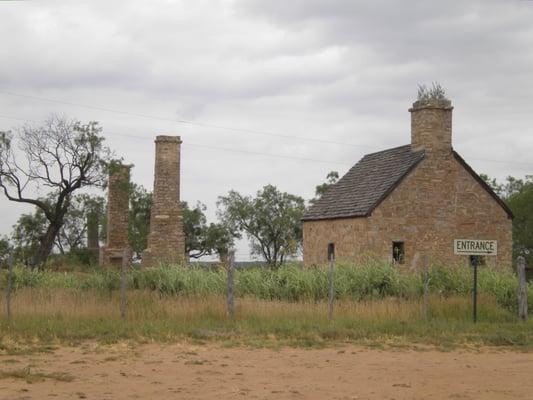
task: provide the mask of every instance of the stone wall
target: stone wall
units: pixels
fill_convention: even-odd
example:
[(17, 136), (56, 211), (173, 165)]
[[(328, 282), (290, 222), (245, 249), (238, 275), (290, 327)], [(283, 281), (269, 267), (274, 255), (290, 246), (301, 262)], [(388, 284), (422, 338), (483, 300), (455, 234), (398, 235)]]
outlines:
[(441, 152), (447, 153), (451, 152), (452, 146), (452, 112), (453, 108), (449, 100), (431, 100), (422, 102), (418, 101), (408, 110), (411, 114), (411, 143), (413, 152), (423, 149), (428, 153)]
[(97, 210), (91, 209), (87, 214), (87, 247), (91, 264), (96, 264), (99, 259), (100, 246), (99, 241), (99, 214)]
[(185, 259), (185, 245), (182, 216), (180, 201), (180, 149), (181, 141), (179, 136), (156, 136), (156, 149), (153, 200), (150, 222), (150, 231), (148, 239), (148, 246), (142, 257), (143, 266), (155, 266), (161, 263), (183, 263)]
[(116, 165), (111, 168), (108, 185), (107, 222), (107, 236), (106, 245), (100, 249), (100, 265), (120, 267), (122, 265), (124, 250), (129, 248), (128, 232), (129, 218), (129, 203), (130, 165)]
[(512, 262), (512, 221), (506, 211), (470, 172), (452, 148), (452, 106), (448, 100), (432, 100), (424, 102), (415, 102), (411, 110), (411, 146), (414, 151), (425, 150), (425, 158), (373, 212), (369, 217), (311, 221), (304, 222), (304, 264), (309, 265), (326, 264), (328, 244), (334, 242), (337, 261), (362, 262), (370, 258), (392, 261), (392, 242), (405, 242), (405, 266), (419, 267), (422, 256), (428, 255), (433, 263), (469, 265), (469, 256), (454, 256), (453, 245), (455, 239), (481, 239), (498, 241), (498, 256), (486, 256), (486, 263), (503, 267), (510, 266)]
[(401, 241), (405, 243), (405, 265), (417, 268), (423, 255), (428, 255), (432, 262), (451, 264), (468, 265), (469, 261), (468, 256), (455, 256), (453, 250), (453, 239), (489, 239), (498, 241), (498, 256), (485, 258), (488, 264), (504, 267), (512, 265), (512, 222), (506, 212), (451, 153), (439, 157), (429, 157), (421, 162), (404, 180), (374, 211), (369, 218), (353, 218), (304, 222), (304, 262), (306, 266), (326, 264), (328, 243), (335, 243), (336, 260), (340, 261), (353, 262), (363, 262), (370, 258), (392, 261), (392, 241)]

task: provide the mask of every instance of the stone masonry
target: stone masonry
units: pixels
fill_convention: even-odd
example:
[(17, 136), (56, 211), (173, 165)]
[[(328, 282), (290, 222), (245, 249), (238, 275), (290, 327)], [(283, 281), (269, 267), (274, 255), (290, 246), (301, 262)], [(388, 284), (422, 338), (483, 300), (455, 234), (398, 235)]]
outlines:
[(328, 243), (334, 243), (336, 259), (341, 262), (363, 262), (369, 259), (392, 261), (392, 242), (401, 242), (405, 244), (405, 267), (420, 267), (422, 257), (428, 255), (432, 263), (444, 263), (448, 265), (469, 265), (469, 256), (455, 256), (453, 249), (453, 239), (481, 239), (498, 241), (498, 255), (485, 257), (487, 264), (506, 268), (512, 264), (512, 215), (452, 148), (452, 108), (450, 102), (434, 100), (426, 103), (415, 102), (410, 110), (412, 126), (412, 151), (425, 150), (424, 159), (400, 181), (368, 216), (362, 217), (329, 219), (304, 221), (304, 262), (306, 266), (326, 264)]
[(100, 265), (107, 266), (121, 267), (123, 260), (124, 250), (129, 248), (128, 232), (129, 218), (129, 193), (130, 173), (131, 165), (123, 165), (119, 164), (112, 167), (109, 177), (108, 190), (107, 217), (107, 236), (106, 245), (100, 249)]
[(156, 266), (161, 263), (184, 263), (185, 259), (185, 242), (182, 215), (180, 203), (180, 150), (181, 140), (179, 136), (157, 136), (155, 141), (156, 147), (154, 180), (153, 201), (150, 220), (150, 230), (147, 249), (143, 252), (142, 261), (143, 266)]
[(94, 208), (90, 209), (87, 215), (87, 248), (89, 253), (90, 263), (94, 264), (98, 262), (100, 249), (99, 238), (99, 212)]

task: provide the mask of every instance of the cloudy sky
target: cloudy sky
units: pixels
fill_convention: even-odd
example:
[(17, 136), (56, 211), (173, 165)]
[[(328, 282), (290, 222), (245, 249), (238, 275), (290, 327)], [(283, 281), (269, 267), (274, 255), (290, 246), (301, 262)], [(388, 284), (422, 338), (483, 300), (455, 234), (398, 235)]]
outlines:
[[(502, 179), (509, 175), (521, 177), (533, 171), (533, 1), (501, 0), (400, 1), (396, 0), (260, 0), (118, 1), (36, 0), (32, 1), (0, 1), (0, 130), (12, 129), (28, 121), (37, 124), (53, 112), (84, 121), (97, 120), (103, 126), (108, 145), (127, 161), (135, 164), (132, 180), (152, 189), (154, 138), (158, 133), (182, 136), (182, 199), (191, 202), (201, 201), (207, 205), (210, 218), (214, 218), (217, 197), (233, 189), (251, 195), (267, 183), (309, 199), (331, 169), (343, 173), (364, 154), (410, 142), (409, 105), (415, 100), (418, 84), (439, 81), (454, 104), (454, 146), (476, 170)], [(8, 234), (20, 213), (31, 210), (0, 199), (0, 234)], [(240, 244), (238, 258), (247, 259), (247, 245)]]

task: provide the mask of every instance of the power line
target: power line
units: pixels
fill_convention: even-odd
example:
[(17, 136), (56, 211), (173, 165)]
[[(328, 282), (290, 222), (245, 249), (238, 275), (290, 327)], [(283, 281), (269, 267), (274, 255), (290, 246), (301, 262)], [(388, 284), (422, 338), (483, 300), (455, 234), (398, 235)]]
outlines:
[[(302, 161), (315, 162), (351, 166), (353, 163), (348, 163), (330, 160), (323, 160), (308, 158), (283, 155), (268, 153), (258, 152), (236, 149), (215, 146), (190, 143), (184, 143), (184, 146), (188, 146), (237, 153), (255, 155), (259, 155), (269, 157), (288, 159), (292, 159)], [(469, 160), (520, 166), (533, 168), (533, 164), (525, 162), (502, 160), (484, 159), (467, 157)], [(129, 134), (125, 134), (113, 132), (113, 133), (106, 132), (106, 135), (114, 135), (127, 137), (144, 140), (151, 140), (153, 139), (142, 136)], [(0, 115), (1, 118), (16, 120), (26, 122), (39, 122), (35, 120), (27, 119), (3, 115)], [(286, 137), (297, 138), (290, 136), (283, 136)], [(330, 143), (338, 143), (336, 142), (327, 142)], [(371, 148), (376, 149), (376, 146)]]
[[(206, 148), (206, 149), (244, 154), (255, 155), (277, 158), (288, 159), (300, 161), (313, 162), (329, 164), (334, 164), (347, 166), (351, 166), (351, 164), (332, 160), (325, 160), (301, 157), (268, 153), (262, 152), (244, 150), (231, 148), (208, 145), (187, 142), (182, 145), (188, 147)], [(105, 135), (119, 136), (143, 140), (153, 140), (153, 138), (137, 135), (112, 132), (113, 133), (106, 132)], [(38, 122), (34, 120), (25, 119), (0, 115), (0, 118), (3, 118), (17, 120), (25, 122)]]
[(195, 121), (156, 116), (147, 114), (137, 113), (98, 106), (47, 98), (23, 94), (4, 91), (0, 91), (1, 94), (29, 99), (73, 106), (113, 113), (150, 119), (204, 127), (223, 130), (266, 136), (277, 137), (295, 140), (299, 140), (327, 144), (333, 144), (343, 146), (357, 147), (373, 149), (376, 146), (360, 145), (350, 143), (305, 137), (282, 134), (252, 129), (231, 127)]

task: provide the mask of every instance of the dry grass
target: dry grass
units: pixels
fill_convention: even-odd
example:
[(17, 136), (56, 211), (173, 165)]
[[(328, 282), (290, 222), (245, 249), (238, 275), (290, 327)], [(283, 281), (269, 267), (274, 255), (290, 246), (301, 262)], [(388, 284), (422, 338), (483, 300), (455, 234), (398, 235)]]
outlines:
[(47, 379), (51, 379), (62, 382), (71, 382), (74, 378), (73, 376), (67, 373), (59, 372), (43, 372), (32, 370), (30, 366), (24, 368), (6, 371), (0, 371), (0, 379), (20, 379), (24, 380), (28, 383), (33, 383), (46, 380)]
[[(18, 318), (43, 317), (106, 319), (115, 319), (119, 317), (119, 297), (117, 292), (104, 293), (94, 290), (81, 291), (70, 289), (37, 289), (25, 288), (17, 291), (12, 295), (12, 314)], [(226, 319), (226, 298), (215, 295), (200, 297), (181, 297), (160, 296), (157, 292), (145, 291), (130, 291), (127, 295), (128, 302), (127, 317), (128, 321), (139, 321), (149, 319), (179, 319), (185, 321), (195, 321), (204, 317)], [(411, 300), (392, 298), (358, 301), (348, 300), (339, 300), (334, 303), (334, 314), (336, 318), (349, 318), (361, 320), (379, 320), (412, 321), (421, 318), (422, 305), (420, 300)], [(274, 319), (282, 317), (293, 317), (315, 319), (324, 319), (327, 314), (327, 303), (310, 301), (288, 302), (275, 300), (269, 301), (248, 297), (236, 299), (237, 319), (244, 320), (249, 318)], [(447, 298), (432, 296), (429, 305), (430, 313), (435, 317), (460, 320), (469, 316), (471, 299), (459, 296)], [(490, 296), (480, 296), (480, 313), (491, 313), (491, 319), (497, 318), (497, 322), (509, 321), (510, 317), (509, 313), (499, 307)], [(0, 302), (0, 307), (5, 308), (4, 298)]]
[[(470, 322), (470, 298), (465, 296), (447, 298), (436, 296), (430, 298), (428, 322), (422, 318), (420, 301), (392, 298), (360, 301), (342, 300), (335, 303), (333, 323), (327, 321), (327, 303), (307, 301), (295, 302), (261, 300), (256, 298), (236, 298), (236, 322), (230, 322), (227, 317), (225, 297), (221, 296), (160, 296), (157, 292), (135, 290), (129, 291), (126, 320), (119, 319), (119, 293), (96, 290), (24, 288), (15, 291), (12, 298), (13, 323), (0, 322), (0, 350), (15, 348), (11, 344), (22, 341), (75, 341), (93, 339), (109, 342), (125, 339), (166, 341), (187, 338), (195, 340), (218, 340), (259, 345), (272, 341), (305, 346), (312, 346), (341, 341), (379, 343), (386, 341), (419, 342), (443, 346), (472, 343), (527, 347), (533, 345), (533, 324), (520, 324), (511, 312), (501, 307), (491, 296), (481, 296), (479, 303), (479, 324), (475, 325)], [(4, 310), (5, 304), (2, 298), (0, 305)]]

